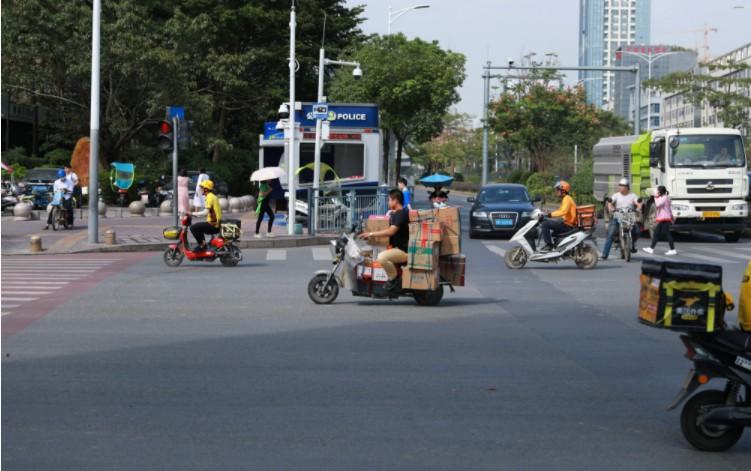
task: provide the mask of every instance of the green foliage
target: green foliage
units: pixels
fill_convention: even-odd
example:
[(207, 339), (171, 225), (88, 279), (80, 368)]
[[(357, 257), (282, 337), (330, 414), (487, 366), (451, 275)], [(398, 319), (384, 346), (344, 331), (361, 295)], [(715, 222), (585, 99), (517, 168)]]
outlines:
[(531, 174), (527, 179), (525, 183), (529, 192), (533, 197), (536, 195), (541, 195), (545, 201), (549, 201), (553, 199), (555, 195), (554, 194), (553, 185), (555, 184), (555, 180), (553, 176), (549, 174), (541, 172), (537, 172)]
[(44, 159), (49, 165), (57, 167), (62, 167), (67, 164), (70, 164), (72, 155), (71, 151), (66, 149), (56, 149), (48, 152), (44, 155)]
[(515, 169), (509, 173), (505, 179), (505, 182), (510, 183), (515, 183), (526, 184), (527, 181), (532, 174), (531, 172), (528, 172), (522, 169)]
[(330, 89), (331, 101), (354, 102), (370, 102), (378, 104), (381, 115), (381, 127), (396, 136), (397, 143), (397, 173), (400, 167), (402, 149), (408, 140), (414, 144), (425, 143), (443, 130), (445, 116), (451, 105), (459, 101), (458, 87), (463, 84), (465, 59), (463, 54), (442, 50), (437, 41), (429, 42), (418, 39), (409, 40), (402, 34), (385, 36), (373, 36), (353, 52), (351, 59), (361, 63), (364, 74), (361, 79), (355, 80), (348, 69), (338, 69)]
[(26, 160), (28, 157), (24, 148), (22, 147), (18, 147), (2, 152), (2, 161), (9, 165), (16, 163), (20, 163)]
[(751, 68), (749, 64), (731, 61), (721, 64), (707, 64), (703, 73), (697, 73), (693, 71), (673, 73), (663, 77), (646, 81), (645, 87), (653, 88), (669, 93), (681, 93), (685, 95), (687, 102), (698, 104), (705, 103), (716, 109), (718, 118), (726, 127), (741, 128), (751, 132), (751, 118), (748, 113), (751, 106), (751, 96), (747, 93), (751, 85), (751, 76), (743, 76), (743, 72)]
[(593, 160), (589, 159), (581, 162), (577, 169), (577, 173), (571, 178), (570, 182), (572, 186), (572, 195), (578, 203), (584, 198), (592, 196), (594, 180), (593, 175)]
[(491, 124), (503, 139), (518, 150), (525, 151), (531, 156), (534, 168), (540, 172), (551, 172), (551, 162), (559, 158), (563, 149), (572, 149), (576, 143), (582, 149), (589, 149), (603, 136), (628, 133), (628, 125), (612, 113), (598, 109), (586, 103), (586, 97), (582, 87), (563, 89), (552, 86), (550, 73), (536, 73), (532, 71), (533, 80), (524, 80), (502, 95), (498, 100), (491, 104), (492, 111)]

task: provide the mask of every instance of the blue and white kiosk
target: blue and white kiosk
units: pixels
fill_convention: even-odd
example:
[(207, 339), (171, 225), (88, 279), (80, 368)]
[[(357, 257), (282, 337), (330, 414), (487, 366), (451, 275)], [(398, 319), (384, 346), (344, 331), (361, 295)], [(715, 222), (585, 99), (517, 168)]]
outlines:
[[(328, 105), (328, 118), (329, 132), (322, 141), (321, 162), (334, 169), (342, 187), (377, 186), (383, 179), (382, 136), (379, 127), (379, 114), (377, 106), (373, 104), (343, 104), (333, 103)], [(314, 162), (316, 122), (313, 116), (313, 103), (302, 103), (301, 109), (296, 110), (296, 139), (298, 162), (295, 168), (300, 168)], [(277, 121), (265, 123), (264, 133), (260, 138), (259, 167), (286, 166), (287, 156), (284, 129), (277, 129)], [(312, 187), (313, 173), (312, 168), (302, 170), (298, 176), (297, 189), (306, 190)], [(336, 178), (331, 172), (322, 172), (322, 187)], [(283, 190), (278, 188), (274, 197), (283, 198)], [(286, 180), (280, 183), (286, 188)]]

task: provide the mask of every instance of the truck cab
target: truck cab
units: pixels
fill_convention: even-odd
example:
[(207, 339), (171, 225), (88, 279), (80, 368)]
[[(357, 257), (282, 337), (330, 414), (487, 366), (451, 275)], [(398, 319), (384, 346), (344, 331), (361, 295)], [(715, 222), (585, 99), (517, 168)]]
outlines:
[(652, 131), (649, 147), (650, 187), (654, 189), (661, 185), (666, 187), (671, 197), (676, 230), (699, 230), (723, 233), (728, 241), (737, 241), (746, 226), (748, 213), (749, 179), (747, 173), (747, 158), (741, 133), (734, 129), (712, 128), (685, 128)]

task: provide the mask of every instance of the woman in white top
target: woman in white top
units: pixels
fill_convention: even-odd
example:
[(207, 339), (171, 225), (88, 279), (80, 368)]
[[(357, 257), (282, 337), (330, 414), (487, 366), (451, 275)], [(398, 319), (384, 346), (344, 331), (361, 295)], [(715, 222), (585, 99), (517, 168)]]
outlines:
[(199, 168), (199, 174), (197, 180), (195, 193), (193, 202), (193, 206), (198, 210), (205, 208), (205, 197), (201, 188), (201, 183), (204, 181), (210, 180), (210, 178), (206, 172), (205, 168)]

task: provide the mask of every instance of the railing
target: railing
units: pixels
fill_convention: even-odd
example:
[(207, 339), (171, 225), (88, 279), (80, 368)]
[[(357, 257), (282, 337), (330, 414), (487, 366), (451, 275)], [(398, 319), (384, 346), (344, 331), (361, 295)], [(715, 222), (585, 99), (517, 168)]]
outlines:
[(308, 195), (307, 208), (318, 208), (317, 214), (312, 215), (313, 211), (307, 211), (309, 216), (308, 225), (309, 233), (314, 234), (318, 232), (327, 233), (336, 233), (351, 229), (355, 225), (359, 225), (371, 215), (385, 214), (387, 210), (387, 200), (388, 188), (383, 186), (379, 187), (367, 187), (330, 188), (321, 189), (319, 196), (315, 196), (311, 190)]

